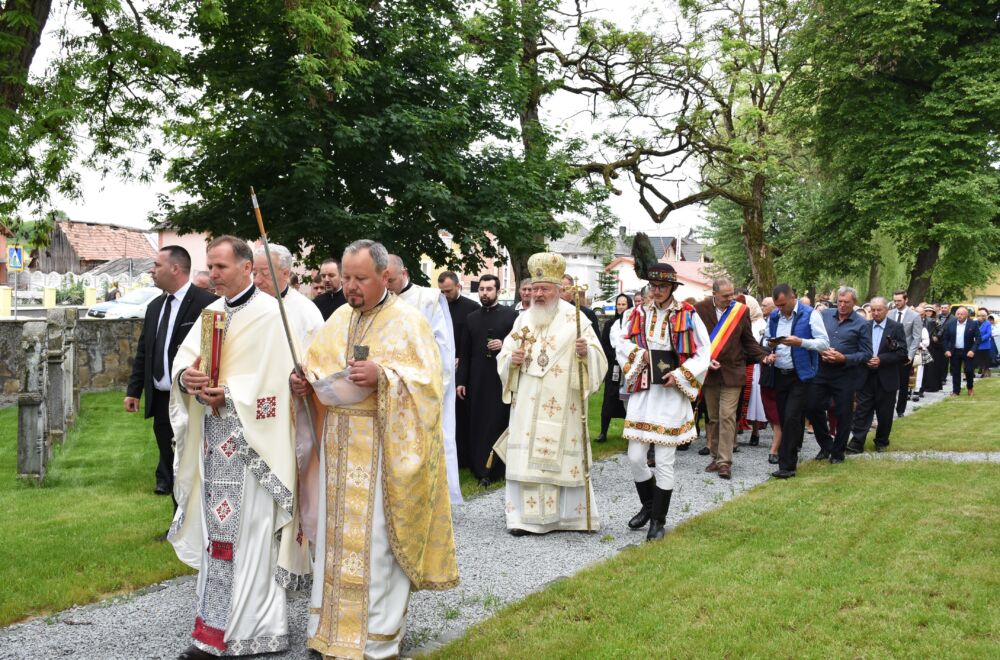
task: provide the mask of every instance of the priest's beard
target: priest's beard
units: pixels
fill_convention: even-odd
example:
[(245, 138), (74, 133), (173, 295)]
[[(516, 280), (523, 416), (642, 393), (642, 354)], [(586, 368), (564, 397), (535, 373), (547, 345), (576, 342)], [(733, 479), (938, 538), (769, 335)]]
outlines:
[(551, 323), (558, 311), (559, 298), (547, 303), (541, 303), (534, 301), (531, 306), (526, 312), (529, 325), (536, 328), (545, 327)]

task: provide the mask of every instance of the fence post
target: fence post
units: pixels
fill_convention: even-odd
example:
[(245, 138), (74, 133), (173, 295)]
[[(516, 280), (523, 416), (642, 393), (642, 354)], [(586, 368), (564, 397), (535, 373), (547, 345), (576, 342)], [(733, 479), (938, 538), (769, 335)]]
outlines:
[(18, 396), (18, 422), (17, 477), (41, 483), (44, 478), (48, 456), (48, 449), (46, 441), (46, 426), (47, 416), (45, 392), (46, 380), (46, 337), (47, 323), (43, 321), (31, 321), (24, 324), (21, 345), (25, 358), (25, 369), (22, 379), (21, 391)]
[(47, 364), (47, 390), (49, 447), (63, 442), (66, 428), (66, 377), (64, 368), (65, 364), (65, 314), (63, 309), (48, 309), (47, 314), (48, 333), (46, 358)]

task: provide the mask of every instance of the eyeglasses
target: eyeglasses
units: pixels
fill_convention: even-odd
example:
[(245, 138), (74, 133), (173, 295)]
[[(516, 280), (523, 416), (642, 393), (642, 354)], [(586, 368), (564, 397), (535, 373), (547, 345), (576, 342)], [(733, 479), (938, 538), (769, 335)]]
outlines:
[(658, 284), (650, 283), (648, 286), (650, 290), (665, 290), (670, 288), (674, 285), (670, 283), (662, 284)]

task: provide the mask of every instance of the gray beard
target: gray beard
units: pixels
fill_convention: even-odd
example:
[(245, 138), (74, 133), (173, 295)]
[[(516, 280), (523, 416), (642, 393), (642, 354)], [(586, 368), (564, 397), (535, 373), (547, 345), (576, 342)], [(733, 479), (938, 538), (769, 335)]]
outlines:
[(529, 325), (538, 328), (547, 327), (555, 317), (558, 311), (558, 300), (544, 306), (534, 302), (526, 312)]

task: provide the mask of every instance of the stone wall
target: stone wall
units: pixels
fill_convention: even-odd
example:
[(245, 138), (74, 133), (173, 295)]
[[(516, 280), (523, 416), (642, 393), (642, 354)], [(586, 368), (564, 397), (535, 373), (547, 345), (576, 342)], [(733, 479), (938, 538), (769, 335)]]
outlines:
[[(127, 384), (137, 344), (142, 328), (143, 319), (130, 319), (114, 320), (84, 318), (78, 321), (74, 330), (77, 377), (77, 388), (83, 391), (110, 389), (124, 389)], [(22, 341), (25, 319), (0, 321), (0, 404), (14, 403), (22, 385), (22, 380), (26, 367)]]
[(99, 390), (114, 388), (124, 390), (128, 381), (143, 323), (142, 319), (107, 320), (103, 319), (81, 319), (76, 326), (76, 342), (77, 375), (81, 391)]

